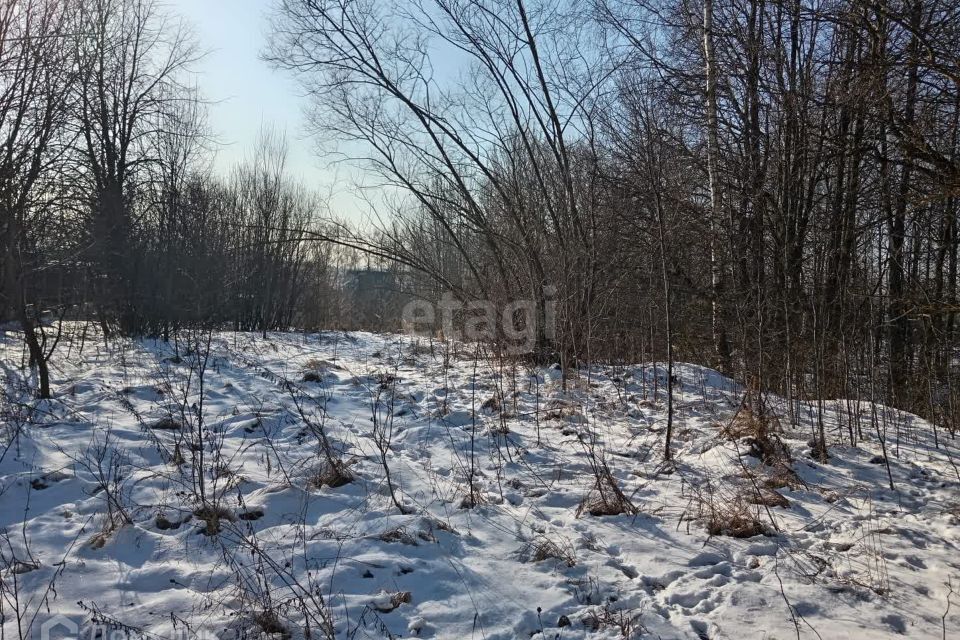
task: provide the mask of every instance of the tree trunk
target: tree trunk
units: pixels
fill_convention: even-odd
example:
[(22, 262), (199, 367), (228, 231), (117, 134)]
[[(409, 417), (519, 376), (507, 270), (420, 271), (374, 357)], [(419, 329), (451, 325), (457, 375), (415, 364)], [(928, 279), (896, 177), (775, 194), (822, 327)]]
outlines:
[(717, 170), (719, 151), (716, 86), (717, 82), (716, 64), (713, 40), (713, 0), (705, 0), (703, 11), (703, 40), (706, 80), (707, 133), (708, 138), (707, 161), (711, 219), (710, 262), (711, 284), (711, 323), (713, 342), (720, 369), (728, 374), (732, 369), (731, 354), (722, 311), (723, 299), (723, 281), (718, 259), (716, 237), (713, 226), (721, 220), (721, 206)]

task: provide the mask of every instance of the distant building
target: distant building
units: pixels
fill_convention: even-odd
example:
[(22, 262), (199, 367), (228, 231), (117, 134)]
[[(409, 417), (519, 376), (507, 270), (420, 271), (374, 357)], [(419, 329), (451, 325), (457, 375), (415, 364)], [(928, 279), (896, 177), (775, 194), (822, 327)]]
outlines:
[(401, 313), (406, 295), (403, 291), (401, 273), (390, 269), (350, 269), (346, 274), (344, 287), (350, 311), (350, 324), (360, 329), (375, 330), (399, 330)]

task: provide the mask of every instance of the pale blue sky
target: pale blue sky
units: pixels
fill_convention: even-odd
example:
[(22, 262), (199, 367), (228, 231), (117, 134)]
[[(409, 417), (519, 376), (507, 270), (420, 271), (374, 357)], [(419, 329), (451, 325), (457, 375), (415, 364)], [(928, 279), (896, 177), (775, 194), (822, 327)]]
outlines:
[(271, 124), (286, 131), (290, 149), (288, 164), (291, 174), (319, 192), (332, 196), (331, 206), (336, 214), (353, 218), (358, 215), (359, 203), (353, 196), (348, 171), (344, 168), (329, 167), (315, 152), (313, 142), (306, 137), (302, 110), (305, 103), (293, 79), (286, 74), (274, 70), (258, 58), (265, 45), (271, 0), (161, 0), (169, 6), (171, 12), (182, 17), (194, 31), (201, 50), (208, 53), (195, 66), (197, 81), (205, 97), (209, 100), (209, 124), (215, 136), (222, 144), (215, 167), (224, 173), (253, 149), (261, 124)]

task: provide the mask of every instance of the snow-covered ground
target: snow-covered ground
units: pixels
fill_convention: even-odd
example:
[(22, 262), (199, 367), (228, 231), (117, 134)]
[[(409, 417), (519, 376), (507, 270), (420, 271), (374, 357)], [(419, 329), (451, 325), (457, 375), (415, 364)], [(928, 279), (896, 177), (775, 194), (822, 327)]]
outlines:
[[(224, 334), (213, 336), (209, 352), (155, 342), (69, 341), (58, 346), (53, 375), (54, 401), (37, 402), (16, 388), (23, 348), (13, 333), (1, 339), (0, 362), (9, 387), (3, 411), (0, 499), (4, 638), (37, 637), (44, 621), (61, 614), (88, 630), (101, 623), (136, 637), (168, 638), (212, 632), (221, 638), (260, 634), (348, 638), (412, 637), (509, 639), (514, 638), (960, 638), (960, 475), (952, 461), (956, 443), (918, 418), (866, 404), (827, 402), (822, 416), (831, 441), (829, 463), (818, 463), (808, 454), (817, 418), (813, 406), (800, 405), (800, 424), (768, 422), (789, 449), (789, 459), (775, 444), (770, 467), (750, 454), (751, 413), (739, 412), (743, 391), (708, 368), (679, 365), (673, 469), (662, 463), (666, 416), (663, 369), (645, 365), (586, 369), (563, 391), (557, 369), (527, 369), (475, 358), (470, 348), (372, 334)], [(319, 447), (324, 435), (353, 482), (330, 487), (330, 465)], [(881, 457), (876, 428), (886, 432), (893, 492)], [(607, 469), (619, 488), (596, 489)], [(783, 402), (768, 397), (767, 410), (784, 414)], [(53, 630), (53, 637), (69, 633), (68, 623)], [(384, 459), (397, 500), (391, 499)]]

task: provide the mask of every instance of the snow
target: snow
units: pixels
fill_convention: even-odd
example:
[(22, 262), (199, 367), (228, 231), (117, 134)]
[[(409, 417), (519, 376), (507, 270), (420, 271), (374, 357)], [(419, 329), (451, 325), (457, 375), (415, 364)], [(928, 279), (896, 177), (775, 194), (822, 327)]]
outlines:
[[(4, 637), (33, 622), (32, 638), (46, 619), (62, 614), (86, 630), (99, 623), (138, 637), (289, 635), (323, 637), (328, 622), (338, 638), (691, 638), (953, 638), (960, 628), (960, 575), (960, 487), (954, 440), (919, 418), (866, 403), (826, 402), (823, 417), (832, 441), (826, 464), (809, 456), (817, 406), (801, 404), (799, 425), (788, 425), (783, 400), (766, 399), (778, 414), (796, 479), (774, 490), (786, 503), (749, 506), (768, 534), (743, 538), (708, 534), (709, 507), (726, 512), (769, 470), (748, 454), (749, 440), (723, 436), (742, 399), (743, 389), (708, 368), (679, 364), (673, 471), (662, 463), (666, 410), (663, 366), (592, 367), (563, 390), (558, 372), (476, 359), (470, 345), (447, 346), (401, 336), (360, 333), (213, 335), (201, 399), (195, 355), (155, 341), (67, 341), (59, 347), (53, 370), (54, 401), (32, 401), (17, 380), (23, 348), (11, 332), (0, 341), (0, 361), (8, 383), (0, 464)], [(591, 516), (596, 459), (604, 462), (636, 512)], [(324, 429), (354, 480), (336, 488), (317, 482), (327, 464), (304, 417)], [(386, 459), (403, 513), (391, 500), (375, 437), (390, 433)], [(873, 423), (875, 414), (886, 433), (895, 490), (891, 491)], [(193, 468), (201, 468), (210, 509), (200, 512)], [(863, 441), (850, 447), (847, 423), (850, 415), (860, 415)], [(460, 508), (468, 498), (472, 450), (476, 507)], [(189, 447), (202, 420), (203, 447)]]

